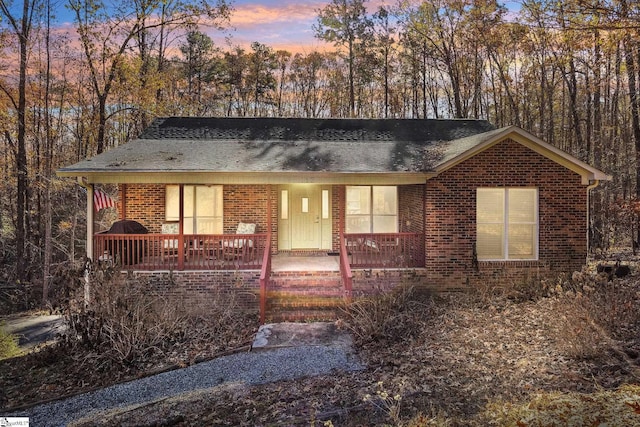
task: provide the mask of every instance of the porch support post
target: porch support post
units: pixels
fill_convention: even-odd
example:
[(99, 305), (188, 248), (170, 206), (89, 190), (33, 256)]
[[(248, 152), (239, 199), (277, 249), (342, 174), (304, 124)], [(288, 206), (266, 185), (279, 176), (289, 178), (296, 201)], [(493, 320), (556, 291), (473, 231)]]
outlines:
[(120, 184), (120, 204), (121, 210), (120, 209), (121, 218), (119, 219), (126, 219), (127, 215), (126, 197), (127, 185), (128, 184)]
[(94, 187), (93, 183), (88, 185), (85, 185), (87, 197), (86, 226), (86, 257), (93, 260), (93, 246), (94, 224)]
[(84, 302), (87, 306), (90, 302), (90, 287), (91, 283), (90, 278), (90, 273), (91, 263), (93, 259), (93, 246), (94, 224), (94, 184), (86, 184), (82, 177), (78, 177), (78, 183), (86, 189), (87, 204), (86, 219), (86, 258), (84, 272)]
[(179, 225), (178, 248), (178, 270), (184, 270), (185, 247), (184, 232), (184, 185), (180, 183), (179, 190)]
[(267, 186), (267, 231), (268, 235), (271, 235), (272, 231), (272, 219), (273, 221), (272, 214), (272, 185), (270, 184), (268, 185)]

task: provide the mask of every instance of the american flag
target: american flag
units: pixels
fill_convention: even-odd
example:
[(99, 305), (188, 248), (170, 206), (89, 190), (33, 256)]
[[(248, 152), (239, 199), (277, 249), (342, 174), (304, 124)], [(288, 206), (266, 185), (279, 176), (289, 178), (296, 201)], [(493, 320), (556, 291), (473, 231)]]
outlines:
[(97, 213), (104, 208), (115, 207), (115, 201), (107, 194), (103, 191), (99, 189), (94, 189), (94, 208)]

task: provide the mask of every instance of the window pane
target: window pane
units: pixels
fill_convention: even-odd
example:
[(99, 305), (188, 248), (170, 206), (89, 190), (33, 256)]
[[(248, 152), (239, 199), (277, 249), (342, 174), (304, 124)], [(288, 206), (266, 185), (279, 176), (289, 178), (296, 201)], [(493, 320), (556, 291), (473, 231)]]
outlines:
[[(211, 187), (214, 191), (214, 216), (221, 218), (223, 217), (223, 187), (220, 185)], [(219, 233), (223, 232), (222, 231), (222, 227), (220, 227)]]
[(476, 217), (477, 223), (502, 223), (504, 220), (504, 200), (505, 194), (504, 189), (497, 189), (481, 188), (477, 190), (477, 196)]
[(536, 207), (537, 191), (534, 189), (509, 189), (509, 223), (532, 223), (536, 222)]
[(183, 226), (183, 230), (184, 234), (194, 234), (194, 218), (191, 216), (187, 217), (184, 217)]
[(370, 214), (370, 193), (371, 187), (367, 186), (348, 186), (346, 190), (347, 215), (354, 214)]
[(167, 185), (165, 193), (165, 219), (168, 221), (179, 221), (179, 186), (175, 185)]
[(216, 218), (197, 218), (197, 234), (222, 234), (222, 217)]
[(288, 219), (288, 190), (282, 190), (281, 193), (281, 211), (280, 216), (281, 214), (281, 219), (286, 220)]
[[(185, 234), (222, 234), (223, 203), (223, 197), (222, 186), (201, 186), (185, 185), (183, 188), (184, 207), (183, 230)], [(180, 216), (179, 213), (179, 185), (170, 185), (166, 187), (166, 219), (169, 221), (178, 221)]]
[(322, 190), (322, 219), (328, 219), (329, 217), (329, 190)]
[(196, 216), (200, 217), (203, 216), (214, 216), (215, 192), (214, 187), (198, 186), (194, 189), (196, 189)]
[(346, 233), (371, 233), (370, 215), (351, 215), (346, 218)]
[(397, 233), (397, 217), (389, 215), (390, 216), (373, 216), (373, 233)]
[(397, 214), (397, 187), (385, 186), (373, 186), (373, 214), (384, 215), (393, 215)]
[(522, 225), (510, 225), (508, 234), (509, 248), (509, 259), (531, 259), (535, 257), (535, 225)]
[(504, 239), (504, 230), (502, 224), (477, 224), (477, 255), (479, 259), (504, 259), (503, 245)]
[[(185, 219), (188, 217), (193, 218), (194, 214), (194, 192), (195, 194), (194, 186), (184, 186), (184, 211)], [(186, 228), (185, 231), (186, 234)]]

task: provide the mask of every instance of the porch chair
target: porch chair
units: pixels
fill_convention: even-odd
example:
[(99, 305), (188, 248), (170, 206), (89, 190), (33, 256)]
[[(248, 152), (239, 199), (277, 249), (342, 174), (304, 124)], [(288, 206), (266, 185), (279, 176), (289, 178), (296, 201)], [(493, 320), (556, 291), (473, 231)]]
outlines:
[[(243, 257), (254, 248), (254, 239), (244, 238), (234, 238), (236, 239), (222, 241), (223, 255), (227, 258)], [(235, 235), (251, 234), (255, 234), (256, 227), (256, 223), (247, 223), (239, 222)]]
[[(178, 252), (178, 238), (163, 238), (163, 256), (177, 256)], [(175, 235), (179, 234), (179, 224), (175, 223), (166, 223), (161, 225), (161, 233), (169, 235)]]

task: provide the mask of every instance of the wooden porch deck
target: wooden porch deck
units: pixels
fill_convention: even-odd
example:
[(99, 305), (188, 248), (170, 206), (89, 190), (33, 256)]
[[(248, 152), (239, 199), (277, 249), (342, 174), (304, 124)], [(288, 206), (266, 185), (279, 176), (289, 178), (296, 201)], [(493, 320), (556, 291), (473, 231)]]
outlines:
[(339, 256), (328, 255), (326, 252), (323, 254), (307, 255), (298, 253), (294, 254), (283, 252), (272, 256), (272, 272), (280, 272), (285, 271), (294, 272), (317, 271), (333, 271), (340, 272)]

